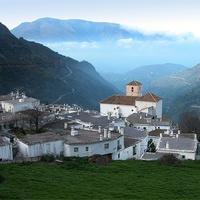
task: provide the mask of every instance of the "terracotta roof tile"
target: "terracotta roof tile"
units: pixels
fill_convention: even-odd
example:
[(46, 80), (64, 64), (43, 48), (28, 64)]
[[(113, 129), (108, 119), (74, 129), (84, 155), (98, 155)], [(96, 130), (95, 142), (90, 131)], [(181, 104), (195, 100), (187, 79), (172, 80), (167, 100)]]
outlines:
[(105, 104), (115, 104), (124, 105), (128, 105), (135, 106), (135, 102), (136, 98), (137, 98), (139, 97), (129, 96), (114, 95), (110, 97), (109, 97), (106, 99), (100, 102), (100, 103)]
[(141, 83), (136, 81), (133, 81), (129, 83), (126, 85), (131, 85), (136, 86), (143, 85)]
[(157, 96), (154, 94), (150, 92), (146, 94), (138, 98), (137, 97), (137, 101), (144, 101), (153, 102), (157, 102), (161, 100), (162, 100), (162, 98), (158, 96)]

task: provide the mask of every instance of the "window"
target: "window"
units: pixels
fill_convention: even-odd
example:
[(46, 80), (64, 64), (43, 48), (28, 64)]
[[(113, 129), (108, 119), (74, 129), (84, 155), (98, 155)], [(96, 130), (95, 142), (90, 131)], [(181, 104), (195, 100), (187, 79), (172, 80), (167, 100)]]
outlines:
[(120, 158), (120, 152), (118, 155), (118, 158)]
[(185, 155), (182, 155), (182, 159), (185, 159)]
[(85, 151), (89, 151), (89, 147), (87, 147), (86, 146)]
[(107, 149), (109, 148), (109, 143), (105, 143), (107, 144), (104, 144), (104, 148)]
[(78, 152), (78, 147), (74, 147), (74, 152)]
[(134, 145), (133, 150), (133, 155), (137, 154), (136, 153), (136, 147)]
[(134, 92), (134, 87), (133, 88), (132, 86), (131, 91)]
[(117, 150), (120, 150), (122, 147), (122, 145), (120, 145), (120, 141), (118, 139), (117, 144)]

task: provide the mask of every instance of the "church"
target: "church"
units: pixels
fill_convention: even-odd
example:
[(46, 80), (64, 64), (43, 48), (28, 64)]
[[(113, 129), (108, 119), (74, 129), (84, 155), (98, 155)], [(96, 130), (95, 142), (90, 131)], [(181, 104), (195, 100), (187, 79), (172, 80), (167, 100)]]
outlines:
[(100, 111), (101, 115), (103, 115), (114, 116), (118, 118), (123, 117), (127, 117), (132, 114), (135, 113), (140, 113), (140, 112), (152, 115), (157, 118), (162, 118), (162, 98), (150, 92), (144, 95), (142, 95), (142, 85), (141, 83), (136, 81), (132, 81), (126, 85), (126, 94), (125, 96), (121, 95), (113, 95), (100, 102)]

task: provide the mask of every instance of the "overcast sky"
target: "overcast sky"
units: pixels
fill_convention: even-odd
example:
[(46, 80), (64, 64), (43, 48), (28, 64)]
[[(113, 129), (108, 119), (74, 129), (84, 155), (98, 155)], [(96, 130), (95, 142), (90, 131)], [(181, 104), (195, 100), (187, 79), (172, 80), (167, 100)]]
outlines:
[(39, 18), (48, 17), (63, 19), (81, 19), (99, 22), (111, 22), (118, 23), (133, 27), (141, 30), (150, 31), (163, 31), (179, 33), (191, 32), (195, 35), (200, 37), (200, 0), (0, 0), (0, 21), (10, 29), (14, 28), (23, 22), (30, 22)]

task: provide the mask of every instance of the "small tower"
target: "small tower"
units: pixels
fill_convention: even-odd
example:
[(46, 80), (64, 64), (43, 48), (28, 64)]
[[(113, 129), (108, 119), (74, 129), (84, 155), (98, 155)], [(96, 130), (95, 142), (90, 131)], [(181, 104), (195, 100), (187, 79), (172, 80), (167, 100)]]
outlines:
[(133, 81), (129, 83), (126, 85), (126, 96), (133, 96), (138, 97), (142, 96), (142, 85), (141, 83), (136, 81)]

